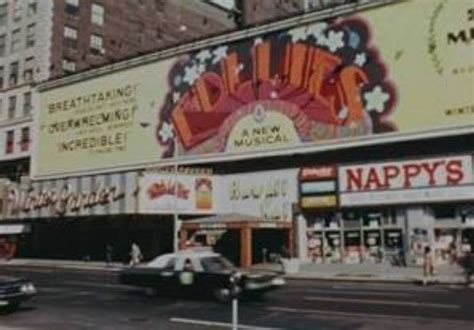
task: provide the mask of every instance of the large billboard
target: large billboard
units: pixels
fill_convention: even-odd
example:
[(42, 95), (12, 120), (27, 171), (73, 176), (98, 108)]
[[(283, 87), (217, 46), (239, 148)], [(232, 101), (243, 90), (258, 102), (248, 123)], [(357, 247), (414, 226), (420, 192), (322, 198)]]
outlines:
[(79, 172), (123, 168), (155, 163), (171, 157), (183, 158), (218, 155), (240, 155), (256, 152), (322, 144), (332, 140), (346, 140), (356, 137), (373, 137), (385, 133), (402, 134), (470, 125), (474, 120), (474, 45), (471, 32), (472, 10), (471, 0), (419, 0), (403, 2), (370, 10), (353, 15), (314, 23), (197, 51), (41, 92), (41, 110), (35, 120), (38, 137), (32, 169), (36, 178)]

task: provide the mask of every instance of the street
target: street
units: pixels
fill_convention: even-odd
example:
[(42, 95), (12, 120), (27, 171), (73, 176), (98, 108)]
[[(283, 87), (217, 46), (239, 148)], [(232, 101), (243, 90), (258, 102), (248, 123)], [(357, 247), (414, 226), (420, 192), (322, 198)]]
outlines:
[[(424, 287), (407, 284), (357, 283), (301, 280), (303, 281), (289, 281), (285, 288), (268, 294), (264, 301), (245, 302), (240, 305), (240, 323), (243, 329), (429, 329), (474, 329), (474, 290), (459, 286), (432, 286)], [(0, 271), (2, 275), (26, 276), (33, 280), (38, 289), (38, 296), (32, 301), (25, 303), (20, 310), (14, 313), (0, 315), (0, 329), (12, 330), (41, 329), (179, 329), (215, 329), (230, 328), (231, 317), (229, 305), (221, 305), (211, 301), (199, 299), (178, 299), (170, 297), (146, 297), (141, 290), (117, 284), (116, 273), (111, 271), (95, 271), (56, 269), (44, 267), (4, 267)]]

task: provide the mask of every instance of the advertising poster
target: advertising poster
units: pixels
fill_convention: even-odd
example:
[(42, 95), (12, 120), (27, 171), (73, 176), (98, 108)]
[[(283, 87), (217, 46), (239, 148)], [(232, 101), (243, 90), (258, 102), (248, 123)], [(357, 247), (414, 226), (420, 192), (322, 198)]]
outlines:
[(235, 156), (265, 151), (286, 150), (300, 146), (314, 146), (336, 140), (343, 141), (359, 137), (375, 138), (382, 134), (400, 135), (470, 126), (474, 119), (474, 64), (472, 34), (472, 0), (417, 0), (388, 5), (348, 16), (317, 22), (204, 49), (41, 92), (41, 110), (35, 119), (38, 136), (32, 168), (34, 177), (54, 176), (71, 172), (94, 171), (156, 163), (174, 157), (178, 159), (231, 155)]
[(170, 214), (177, 212), (181, 214), (210, 214), (215, 213), (216, 187), (217, 177), (208, 175), (166, 174), (159, 174), (147, 173), (140, 179), (139, 202), (139, 213), (166, 214)]
[(292, 204), (297, 203), (298, 194), (297, 191), (297, 181), (298, 169), (290, 170), (270, 171), (230, 175), (220, 177), (219, 192), (219, 205), (218, 213), (228, 214), (229, 213), (236, 213), (259, 217), (261, 220), (270, 221), (292, 221)]

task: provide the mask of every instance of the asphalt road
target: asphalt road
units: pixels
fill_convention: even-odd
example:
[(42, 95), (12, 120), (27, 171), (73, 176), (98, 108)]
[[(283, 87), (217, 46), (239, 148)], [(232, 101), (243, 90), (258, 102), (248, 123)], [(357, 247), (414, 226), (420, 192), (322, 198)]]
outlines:
[[(474, 330), (474, 289), (459, 287), (422, 286), (398, 284), (332, 282), (305, 281), (290, 281), (286, 287), (269, 294), (264, 301), (240, 303), (240, 321), (244, 329), (404, 329), (450, 329)], [(164, 297), (148, 298), (139, 290), (117, 284), (116, 273), (100, 271), (86, 271), (39, 268), (1, 267), (0, 274), (27, 276), (35, 282), (39, 292), (34, 301), (27, 302), (18, 312), (0, 315), (0, 330), (45, 329), (49, 330), (102, 329), (120, 330), (125, 329), (221, 329), (230, 328), (231, 314), (230, 305), (221, 305), (207, 300)]]

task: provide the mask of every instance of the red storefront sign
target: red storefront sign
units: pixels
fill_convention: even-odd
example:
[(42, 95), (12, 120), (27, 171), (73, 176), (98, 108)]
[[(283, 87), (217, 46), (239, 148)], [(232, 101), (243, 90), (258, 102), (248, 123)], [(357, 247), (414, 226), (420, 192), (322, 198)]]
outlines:
[(299, 176), (300, 181), (312, 180), (325, 179), (332, 179), (336, 178), (337, 174), (337, 170), (336, 166), (316, 166), (312, 167), (306, 167), (300, 169)]
[(406, 161), (341, 167), (340, 172), (340, 190), (344, 192), (364, 191), (371, 190), (404, 189), (422, 187), (453, 186), (472, 182), (472, 165), (471, 156), (460, 156)]
[(439, 202), (457, 200), (471, 200), (474, 196), (472, 156), (466, 155), (462, 156), (453, 156), (425, 159), (347, 166), (339, 167), (339, 182), (340, 200), (342, 206), (371, 205), (428, 202)]

